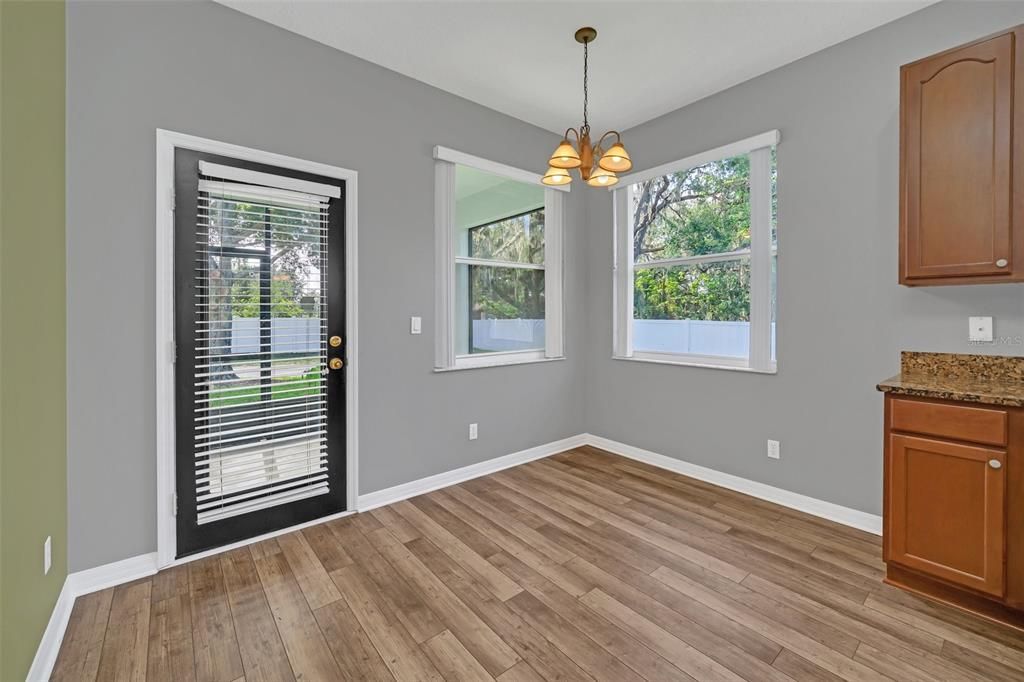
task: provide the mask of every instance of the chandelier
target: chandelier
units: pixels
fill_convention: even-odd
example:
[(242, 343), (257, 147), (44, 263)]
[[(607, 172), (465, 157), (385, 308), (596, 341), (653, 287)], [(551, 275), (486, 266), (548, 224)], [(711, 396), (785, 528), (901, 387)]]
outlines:
[[(622, 143), (620, 133), (616, 131), (605, 132), (592, 147), (588, 119), (588, 45), (596, 39), (597, 31), (591, 27), (583, 27), (575, 32), (575, 39), (584, 47), (583, 74), (583, 125), (578, 129), (568, 128), (564, 137), (549, 159), (549, 168), (542, 178), (543, 184), (555, 186), (564, 185), (572, 181), (569, 170), (578, 169), (582, 179), (593, 187), (610, 187), (618, 182), (617, 173), (629, 171), (633, 166), (630, 157)], [(615, 142), (606, 150), (601, 146), (609, 136), (614, 136)], [(575, 146), (570, 139), (570, 132), (575, 138)]]

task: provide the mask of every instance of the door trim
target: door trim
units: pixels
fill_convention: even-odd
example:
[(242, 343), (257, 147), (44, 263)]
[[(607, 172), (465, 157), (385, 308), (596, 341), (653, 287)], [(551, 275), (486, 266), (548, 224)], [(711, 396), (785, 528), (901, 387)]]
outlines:
[(346, 189), (345, 218), (346, 353), (348, 357), (346, 383), (346, 504), (348, 512), (355, 511), (358, 499), (358, 320), (357, 221), (358, 173), (353, 170), (162, 129), (156, 129), (156, 229), (155, 268), (156, 297), (155, 306), (156, 394), (156, 480), (157, 556), (158, 569), (176, 564), (176, 528), (174, 504), (175, 484), (175, 379), (174, 356), (174, 151), (179, 148), (214, 154), (326, 176), (344, 181)]

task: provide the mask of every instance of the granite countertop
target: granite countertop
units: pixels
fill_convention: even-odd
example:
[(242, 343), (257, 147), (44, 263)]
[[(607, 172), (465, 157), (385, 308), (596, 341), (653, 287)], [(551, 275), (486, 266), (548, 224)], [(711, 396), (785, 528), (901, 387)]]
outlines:
[(901, 353), (901, 373), (877, 384), (878, 391), (902, 395), (1016, 407), (1024, 407), (1024, 357), (936, 353), (924, 353), (905, 351)]

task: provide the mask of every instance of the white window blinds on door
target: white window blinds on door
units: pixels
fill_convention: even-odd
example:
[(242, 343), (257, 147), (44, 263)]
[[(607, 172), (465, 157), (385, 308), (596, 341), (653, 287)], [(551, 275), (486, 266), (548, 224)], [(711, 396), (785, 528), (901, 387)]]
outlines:
[(196, 239), (194, 333), (194, 481), (199, 525), (327, 493), (330, 488), (327, 466), (327, 279), (328, 201), (341, 193), (336, 187), (200, 161)]

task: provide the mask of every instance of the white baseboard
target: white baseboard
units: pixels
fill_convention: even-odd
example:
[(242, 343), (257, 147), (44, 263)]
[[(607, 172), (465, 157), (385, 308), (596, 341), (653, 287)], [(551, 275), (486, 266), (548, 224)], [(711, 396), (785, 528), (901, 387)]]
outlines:
[(748, 479), (729, 474), (591, 434), (585, 434), (586, 444), (632, 459), (783, 506), (878, 535), (882, 533), (882, 516), (867, 513)]
[(157, 556), (155, 552), (107, 564), (83, 571), (72, 573), (67, 576), (40, 643), (27, 677), (27, 682), (42, 682), (49, 679), (60, 649), (75, 601), (77, 597), (157, 573)]
[(69, 574), (67, 581), (75, 597), (80, 596), (145, 577), (153, 575), (158, 571), (157, 554), (153, 552)]
[(586, 444), (586, 434), (581, 434), (478, 463), (359, 496), (357, 507), (358, 511), (362, 512), (482, 476), (571, 449)]
[(58, 655), (61, 644), (69, 621), (76, 595), (71, 592), (69, 581), (66, 578), (39, 645), (34, 659), (26, 679), (29, 682), (43, 682), (49, 679)]
[[(357, 510), (362, 512), (585, 445), (590, 445), (632, 459), (842, 524), (876, 534), (881, 534), (881, 517), (694, 464), (591, 434), (581, 434), (514, 453), (359, 496), (357, 500)], [(29, 682), (40, 682), (49, 678), (63, 639), (75, 599), (79, 596), (155, 574), (158, 569), (158, 554), (154, 552), (70, 574), (66, 580), (41, 641), (28, 677)], [(260, 539), (254, 539), (202, 554), (212, 554)], [(294, 530), (290, 528), (269, 535), (276, 535)], [(302, 527), (328, 519), (319, 519)]]

